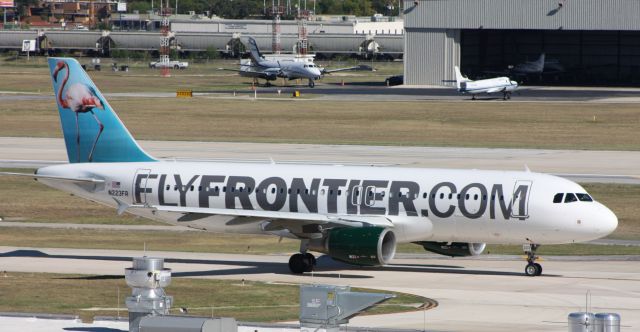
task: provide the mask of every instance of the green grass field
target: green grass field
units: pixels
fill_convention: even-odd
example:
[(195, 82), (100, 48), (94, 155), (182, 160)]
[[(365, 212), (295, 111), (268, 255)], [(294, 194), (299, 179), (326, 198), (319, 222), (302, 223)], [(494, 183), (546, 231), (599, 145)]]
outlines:
[[(570, 103), (534, 103), (513, 101), (505, 102), (369, 101), (295, 99), (284, 95), (277, 97), (276, 88), (260, 88), (259, 96), (270, 98), (253, 100), (245, 96), (233, 98), (231, 92), (217, 97), (197, 96), (191, 99), (127, 97), (108, 98), (136, 139), (170, 140), (347, 144), (532, 148), (616, 150), (640, 150), (638, 104)], [(217, 71), (216, 67), (233, 65), (233, 61), (218, 61), (208, 64), (198, 64), (192, 69), (175, 72), (171, 78), (161, 78), (157, 72), (140, 63), (129, 73), (103, 71), (90, 73), (103, 93), (124, 92), (174, 92), (178, 89), (210, 90), (219, 88), (241, 90), (250, 88), (245, 79), (228, 72)], [(61, 137), (55, 102), (52, 98), (0, 103), (0, 136)], [(40, 58), (38, 64), (26, 65), (22, 63), (0, 66), (0, 91), (18, 91), (51, 94), (51, 82), (44, 61)], [(374, 63), (381, 70), (374, 72), (343, 74), (326, 78), (326, 82), (333, 80), (380, 82), (388, 75), (401, 70), (401, 63)]]
[[(71, 314), (80, 316), (84, 321), (92, 321), (94, 316), (127, 316), (125, 298), (132, 293), (121, 276), (72, 275), (64, 274), (32, 273), (17, 273), (9, 272), (0, 274), (0, 312), (21, 312)], [(179, 307), (187, 307), (190, 315), (207, 316), (230, 316), (242, 321), (266, 322), (277, 321), (297, 320), (299, 312), (299, 286), (295, 285), (233, 280), (209, 280), (173, 277), (172, 282), (165, 290), (169, 295), (174, 296), (174, 308), (170, 313), (180, 315)], [(364, 314), (378, 314), (416, 310), (419, 305), (425, 303), (426, 299), (418, 296), (400, 293), (396, 293), (396, 297), (369, 311)], [(372, 289), (353, 289), (370, 292), (380, 292)]]

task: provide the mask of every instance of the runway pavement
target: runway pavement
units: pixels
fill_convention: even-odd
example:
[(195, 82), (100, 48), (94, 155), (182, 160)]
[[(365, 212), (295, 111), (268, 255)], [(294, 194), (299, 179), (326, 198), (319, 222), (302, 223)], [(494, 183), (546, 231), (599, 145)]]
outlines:
[[(432, 298), (439, 303), (438, 307), (427, 311), (360, 317), (351, 320), (351, 325), (362, 326), (424, 329), (436, 331), (567, 331), (567, 314), (584, 310), (586, 292), (591, 291), (593, 312), (615, 312), (621, 314), (624, 332), (640, 330), (640, 278), (637, 256), (630, 261), (618, 260), (550, 259), (542, 262), (545, 271), (542, 277), (525, 277), (522, 272), (525, 263), (521, 260), (491, 257), (459, 259), (441, 258), (411, 258), (397, 259), (389, 266), (382, 268), (361, 268), (345, 266), (320, 256), (318, 272), (301, 276), (289, 274), (287, 266), (288, 255), (244, 255), (166, 252), (146, 252), (148, 256), (166, 257), (166, 266), (173, 269), (173, 277), (232, 279), (241, 279), (271, 282), (304, 283), (323, 283), (373, 288), (394, 292), (405, 292)], [(67, 273), (87, 273), (101, 275), (122, 275), (125, 268), (131, 266), (130, 257), (143, 255), (138, 251), (68, 249), (47, 249), (0, 247), (0, 266), (7, 271)], [(166, 290), (171, 294), (170, 285)]]
[[(246, 143), (163, 141), (140, 141), (141, 146), (153, 156), (173, 160), (195, 159), (203, 161), (238, 161), (267, 163), (272, 159), (277, 163), (305, 163), (384, 166), (509, 170), (524, 170), (526, 166), (533, 171), (556, 174), (581, 182), (625, 183), (640, 184), (640, 151), (600, 151), (566, 150), (463, 148), (336, 145)], [(63, 140), (52, 138), (28, 138), (0, 137), (0, 167), (40, 167), (50, 164), (66, 162), (67, 158)]]
[[(463, 95), (457, 92), (455, 88), (440, 86), (399, 86), (387, 87), (381, 82), (346, 82), (345, 86), (338, 83), (318, 83), (315, 88), (310, 88), (305, 85), (269, 86), (257, 86), (257, 98), (262, 98), (279, 95), (289, 96), (295, 91), (300, 91), (302, 95), (325, 100), (341, 100), (358, 101), (362, 100), (401, 101), (423, 100), (459, 102), (464, 101), (471, 101), (471, 95)], [(519, 102), (561, 102), (640, 103), (640, 89), (613, 87), (604, 88), (592, 87), (557, 87), (523, 86), (513, 94), (512, 99)], [(249, 85), (235, 90), (225, 89), (194, 91), (194, 96), (221, 98), (233, 96), (237, 98), (248, 97), (254, 97), (254, 91)], [(10, 91), (0, 91), (0, 101), (10, 102), (36, 100), (53, 100), (53, 95), (49, 93), (25, 93)], [(106, 98), (175, 98), (175, 92), (158, 92), (140, 91), (123, 93), (105, 93)], [(474, 102), (503, 101), (500, 93), (491, 95), (479, 94)]]

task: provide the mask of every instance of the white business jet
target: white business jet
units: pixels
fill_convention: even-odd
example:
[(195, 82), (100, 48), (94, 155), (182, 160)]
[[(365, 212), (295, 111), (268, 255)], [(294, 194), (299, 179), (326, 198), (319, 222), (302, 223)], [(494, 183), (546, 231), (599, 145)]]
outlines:
[(502, 93), (504, 100), (510, 99), (512, 92), (518, 88), (518, 83), (509, 79), (509, 77), (501, 77), (479, 80), (474, 81), (469, 79), (461, 74), (459, 67), (455, 66), (455, 71), (456, 85), (458, 92), (471, 94), (474, 101), (477, 94), (484, 93), (490, 94), (495, 93)]

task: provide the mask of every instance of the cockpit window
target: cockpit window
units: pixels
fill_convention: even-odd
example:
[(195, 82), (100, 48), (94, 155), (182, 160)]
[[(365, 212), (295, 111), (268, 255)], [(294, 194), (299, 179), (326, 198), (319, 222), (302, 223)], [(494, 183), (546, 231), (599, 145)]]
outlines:
[(567, 193), (565, 198), (564, 203), (568, 203), (577, 201), (578, 200), (574, 194), (572, 193)]
[(593, 200), (591, 196), (585, 193), (577, 193), (574, 195), (576, 195), (579, 201), (592, 202)]
[(558, 194), (554, 195), (553, 202), (554, 203), (561, 203), (564, 195), (563, 193), (556, 193)]

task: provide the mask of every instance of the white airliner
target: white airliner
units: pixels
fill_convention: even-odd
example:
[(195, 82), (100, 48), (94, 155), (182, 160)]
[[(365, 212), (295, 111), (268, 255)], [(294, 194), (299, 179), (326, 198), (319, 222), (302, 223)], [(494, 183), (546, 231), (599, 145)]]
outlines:
[(518, 88), (518, 83), (509, 79), (509, 77), (501, 77), (479, 80), (474, 81), (469, 79), (461, 74), (459, 67), (455, 66), (456, 86), (459, 92), (472, 94), (472, 99), (475, 99), (476, 95), (482, 93), (502, 93), (505, 100), (511, 98), (511, 93)]
[(482, 253), (486, 243), (523, 245), (529, 248), (525, 275), (541, 275), (543, 267), (535, 261), (538, 245), (583, 242), (606, 236), (615, 230), (618, 222), (614, 213), (591, 197), (580, 185), (562, 178), (534, 172), (339, 166), (159, 161), (142, 150), (76, 60), (67, 58), (49, 58), (49, 63), (70, 164), (50, 166), (38, 169), (35, 174), (18, 174), (35, 178), (45, 185), (116, 208), (118, 214), (125, 212), (178, 225), (183, 225), (214, 232), (253, 234), (267, 234), (301, 240), (300, 253), (290, 256), (289, 267), (294, 274), (312, 271), (316, 261), (310, 251), (324, 253), (337, 260), (356, 265), (377, 266), (388, 264), (393, 257), (398, 243), (415, 243), (430, 251), (451, 256), (468, 256)]

